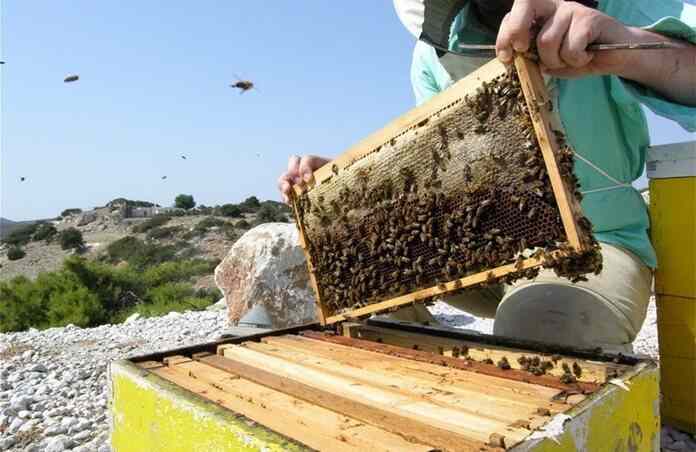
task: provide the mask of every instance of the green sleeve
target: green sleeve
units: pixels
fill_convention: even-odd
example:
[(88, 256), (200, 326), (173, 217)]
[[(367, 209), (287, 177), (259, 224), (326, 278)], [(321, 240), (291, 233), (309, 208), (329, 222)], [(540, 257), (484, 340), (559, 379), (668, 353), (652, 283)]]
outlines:
[[(634, 0), (630, 2), (623, 0), (607, 0), (605, 12), (616, 18), (626, 25), (639, 26), (647, 30), (696, 44), (696, 6), (690, 5), (677, 0)], [(696, 132), (696, 108), (669, 101), (655, 91), (638, 83), (623, 79), (620, 79), (627, 96), (633, 98), (647, 107), (656, 114), (678, 122), (686, 131)]]
[(420, 105), (441, 91), (441, 87), (438, 84), (433, 73), (433, 64), (437, 62), (437, 57), (433, 48), (421, 41), (417, 41), (414, 49), (411, 70), (411, 81), (417, 105)]

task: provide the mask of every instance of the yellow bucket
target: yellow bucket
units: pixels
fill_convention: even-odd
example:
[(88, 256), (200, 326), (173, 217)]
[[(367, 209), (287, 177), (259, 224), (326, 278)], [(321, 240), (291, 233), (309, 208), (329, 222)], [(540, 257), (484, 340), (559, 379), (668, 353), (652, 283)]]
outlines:
[(651, 238), (658, 255), (658, 267), (655, 278), (655, 289), (657, 301), (658, 327), (660, 354), (662, 401), (662, 417), (665, 422), (696, 434), (696, 141), (650, 148), (648, 155), (647, 169), (650, 185)]

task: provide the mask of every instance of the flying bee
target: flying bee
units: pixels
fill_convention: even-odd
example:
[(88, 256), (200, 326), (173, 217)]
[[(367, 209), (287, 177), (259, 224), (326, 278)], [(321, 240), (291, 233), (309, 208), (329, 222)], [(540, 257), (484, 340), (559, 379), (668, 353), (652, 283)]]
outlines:
[(255, 88), (255, 84), (251, 81), (247, 80), (243, 80), (239, 77), (237, 75), (237, 81), (234, 83), (229, 85), (230, 87), (235, 88), (240, 90), (240, 94), (242, 94), (246, 92)]
[(336, 175), (338, 175), (339, 171), (338, 165), (334, 163), (331, 167), (332, 172)]

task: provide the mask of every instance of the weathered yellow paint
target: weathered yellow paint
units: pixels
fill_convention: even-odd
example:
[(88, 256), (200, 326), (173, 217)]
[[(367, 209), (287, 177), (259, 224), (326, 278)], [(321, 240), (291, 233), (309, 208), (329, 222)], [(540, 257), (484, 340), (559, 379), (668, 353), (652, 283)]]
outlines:
[(660, 419), (659, 412), (659, 372), (655, 365), (649, 364), (628, 380), (629, 392), (615, 385), (609, 385), (567, 413), (571, 418), (564, 425), (560, 435), (540, 440), (528, 441), (512, 450), (518, 451), (549, 452), (593, 451), (631, 452), (659, 450)]
[[(661, 358), (660, 364), (663, 368), (662, 377), (662, 388), (668, 387), (670, 392), (664, 392), (664, 396), (680, 402), (690, 404), (696, 408), (696, 360), (684, 358), (666, 356)], [(696, 412), (692, 416), (692, 420), (696, 422)]]
[(655, 179), (650, 180), (650, 199), (651, 233), (652, 241), (656, 249), (658, 258), (658, 268), (656, 272), (656, 293), (663, 295), (670, 295), (696, 299), (696, 177), (683, 177), (685, 178)]
[(661, 361), (663, 404), (663, 416), (669, 421), (696, 434), (696, 176), (675, 178), (655, 179), (650, 180), (650, 203), (652, 240), (657, 252), (658, 264), (655, 283), (658, 312), (658, 333)]
[(191, 393), (172, 384), (125, 361), (110, 364), (110, 378), (112, 425), (112, 449), (117, 452), (139, 452), (144, 451), (181, 452), (264, 451), (299, 451), (305, 448), (247, 419), (217, 405), (199, 398)]
[(664, 413), (662, 417), (665, 423), (678, 428), (684, 431), (696, 432), (696, 414), (694, 411), (694, 403), (684, 403), (663, 395), (661, 408)]

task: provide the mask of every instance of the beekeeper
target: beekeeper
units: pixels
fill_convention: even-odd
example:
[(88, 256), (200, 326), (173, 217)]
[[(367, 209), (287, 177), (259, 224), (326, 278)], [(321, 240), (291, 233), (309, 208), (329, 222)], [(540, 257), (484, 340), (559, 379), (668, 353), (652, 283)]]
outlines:
[[(630, 185), (643, 173), (650, 136), (641, 103), (657, 114), (677, 122), (688, 131), (696, 131), (696, 7), (674, 0), (603, 0), (599, 1), (527, 0), (394, 0), (397, 15), (416, 40), (411, 69), (411, 79), (417, 103), (423, 103), (491, 59), (460, 51), (460, 44), (495, 44), (498, 59), (510, 65), (514, 52), (526, 52), (535, 41), (540, 60), (569, 142), (576, 152), (575, 169), (584, 197), (581, 205), (593, 224), (595, 237), (602, 245), (604, 272), (576, 285), (544, 269), (537, 278), (445, 297), (444, 302), (478, 316), (494, 318), (494, 334), (579, 347), (601, 347), (607, 351), (628, 352), (644, 321), (651, 293), (652, 271), (658, 263), (649, 238), (649, 219), (643, 197)], [(277, 181), (285, 201), (293, 185), (311, 181), (311, 172), (329, 161), (325, 158), (307, 155), (290, 157), (287, 171)], [(586, 52), (590, 44), (636, 43), (666, 41), (678, 44), (675, 49)], [(434, 321), (424, 306), (402, 310), (394, 315), (401, 320)]]

